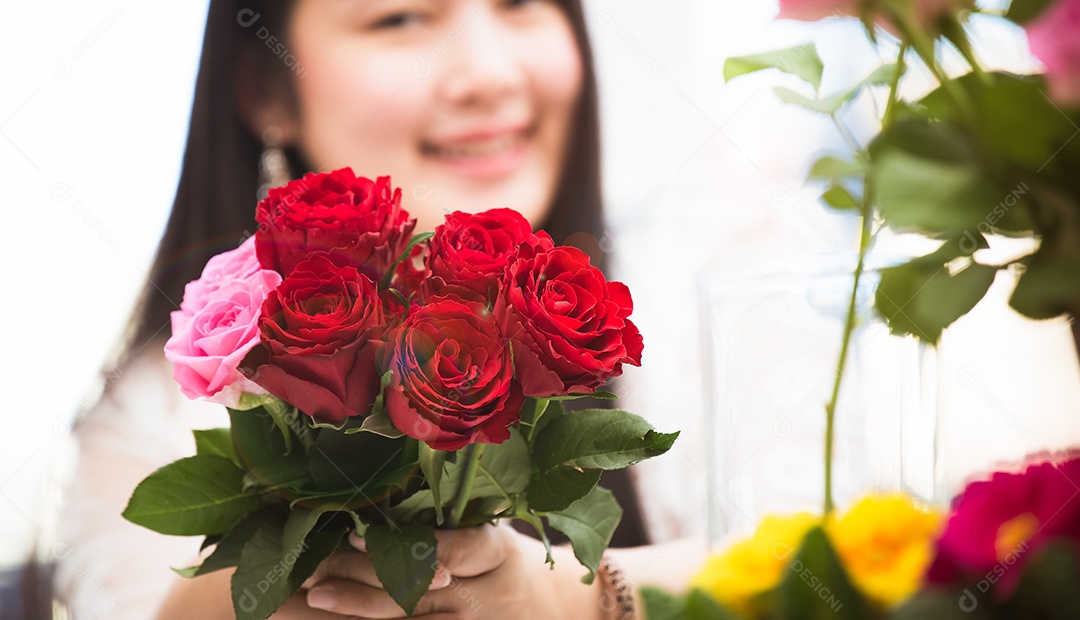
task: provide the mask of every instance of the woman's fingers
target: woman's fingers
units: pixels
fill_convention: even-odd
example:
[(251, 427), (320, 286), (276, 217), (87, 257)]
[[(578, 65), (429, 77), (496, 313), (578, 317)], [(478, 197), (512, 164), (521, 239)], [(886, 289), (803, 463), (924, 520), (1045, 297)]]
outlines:
[(318, 609), (312, 609), (307, 603), (305, 596), (305, 592), (300, 591), (289, 598), (268, 620), (353, 620), (347, 616)]
[(335, 552), (325, 559), (317, 568), (313, 575), (304, 582), (302, 587), (309, 589), (321, 581), (328, 578), (339, 578), (348, 579), (374, 587), (381, 587), (380, 583), (370, 560), (366, 554), (359, 551), (346, 549)]
[(484, 525), (460, 530), (444, 530), (436, 532), (437, 544), (437, 555), (439, 564), (455, 577), (462, 578), (474, 577), (491, 572), (504, 564), (511, 549), (513, 542), (509, 528)]
[(347, 616), (355, 616), (376, 619), (405, 618), (404, 612), (393, 600), (388, 593), (380, 588), (368, 586), (347, 579), (329, 578), (320, 582), (307, 592), (307, 604), (314, 609), (320, 609)]

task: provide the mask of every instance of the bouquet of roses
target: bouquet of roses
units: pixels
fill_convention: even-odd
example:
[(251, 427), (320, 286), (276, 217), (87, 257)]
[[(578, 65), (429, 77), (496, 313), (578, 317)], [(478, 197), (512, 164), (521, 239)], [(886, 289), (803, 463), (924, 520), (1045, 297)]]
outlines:
[(188, 577), (235, 566), (231, 593), (238, 618), (262, 620), (272, 614), (352, 532), (363, 537), (380, 581), (405, 612), (410, 614), (435, 575), (435, 529), (468, 527), (505, 519), (521, 519), (534, 526), (546, 545), (545, 523), (568, 537), (591, 582), (622, 512), (610, 492), (596, 486), (602, 471), (622, 468), (669, 450), (678, 433), (657, 433), (642, 417), (613, 408), (566, 411), (562, 402), (582, 397), (615, 398), (599, 390), (627, 364), (639, 365), (643, 339), (628, 317), (633, 303), (625, 285), (608, 281), (581, 250), (558, 245), (511, 209), (450, 214), (434, 233), (411, 235), (416, 222), (401, 206), (401, 193), (386, 176), (373, 181), (344, 170), (307, 176), (272, 191), (257, 207), (258, 231), (237, 248), (210, 259), (200, 279), (188, 284), (165, 351), (184, 394), (227, 406), (231, 428), (195, 431), (196, 455), (159, 468), (136, 488), (124, 513), (126, 519), (164, 534), (206, 536), (203, 548), (214, 547), (201, 565), (178, 571)]

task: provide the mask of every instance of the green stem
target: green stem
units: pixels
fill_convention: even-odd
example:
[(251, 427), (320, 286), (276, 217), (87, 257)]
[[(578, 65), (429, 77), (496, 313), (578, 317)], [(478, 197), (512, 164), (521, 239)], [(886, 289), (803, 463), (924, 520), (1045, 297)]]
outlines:
[(462, 478), (455, 497), (449, 520), (449, 524), (452, 529), (456, 529), (460, 527), (464, 514), (465, 509), (468, 504), (479, 466), (480, 459), (486, 444), (472, 444), (466, 448), (466, 462)]
[(913, 48), (947, 93), (954, 101), (965, 117), (974, 118), (976, 108), (966, 92), (961, 89), (955, 81), (949, 78), (937, 58), (935, 46), (935, 41), (926, 34), (917, 23), (909, 12), (894, 14), (902, 32), (910, 42)]
[(825, 407), (826, 416), (825, 459), (825, 488), (824, 515), (830, 514), (834, 507), (832, 488), (832, 471), (835, 415), (851, 340), (857, 316), (857, 301), (860, 283), (865, 265), (865, 259), (871, 244), (872, 237), (871, 230), (873, 221), (869, 196), (873, 193), (868, 180), (864, 185), (864, 195), (862, 207), (862, 223), (858, 259), (854, 274), (852, 288), (845, 320), (844, 330), (830, 399)]
[[(846, 315), (840, 352), (838, 358), (834, 381), (829, 401), (825, 405), (826, 420), (825, 441), (825, 482), (824, 515), (830, 514), (834, 508), (832, 482), (832, 471), (835, 428), (835, 415), (852, 336), (857, 316), (857, 305), (859, 289), (865, 267), (866, 257), (875, 237), (873, 230), (874, 213), (872, 200), (873, 189), (870, 177), (865, 177), (860, 212), (862, 220), (857, 264), (853, 276), (853, 282)], [(883, 131), (893, 120), (898, 100), (898, 86), (904, 70), (905, 57), (908, 47), (906, 43), (900, 46), (897, 57), (896, 70), (890, 81), (890, 88), (882, 123)]]
[(890, 81), (889, 93), (882, 121), (883, 128), (890, 125), (895, 114), (896, 106), (898, 100), (897, 96), (900, 79), (905, 71), (906, 65), (906, 53), (909, 48), (908, 43), (902, 43), (897, 54), (896, 69)]

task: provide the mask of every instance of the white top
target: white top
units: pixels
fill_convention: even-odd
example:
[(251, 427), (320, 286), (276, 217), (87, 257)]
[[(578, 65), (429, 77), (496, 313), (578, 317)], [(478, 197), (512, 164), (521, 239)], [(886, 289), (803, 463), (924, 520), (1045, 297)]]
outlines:
[(134, 488), (141, 480), (161, 466), (195, 452), (191, 429), (228, 426), (228, 416), (225, 407), (186, 399), (171, 378), (171, 365), (164, 359), (159, 343), (151, 343), (146, 352), (132, 362), (94, 409), (78, 422), (74, 432), (78, 450), (76, 469), (70, 481), (63, 518), (59, 520), (56, 585), (59, 597), (71, 607), (77, 620), (151, 620), (178, 576), (169, 567), (187, 567), (196, 562), (202, 537), (165, 536), (126, 521), (121, 515)]

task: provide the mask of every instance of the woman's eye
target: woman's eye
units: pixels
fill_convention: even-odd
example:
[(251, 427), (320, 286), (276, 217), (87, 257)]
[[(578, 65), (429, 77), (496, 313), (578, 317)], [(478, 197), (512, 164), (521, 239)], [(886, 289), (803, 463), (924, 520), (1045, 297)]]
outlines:
[(378, 20), (372, 25), (372, 29), (377, 30), (394, 29), (422, 23), (425, 17), (419, 13), (413, 12), (399, 12), (390, 14)]
[(527, 5), (534, 4), (540, 4), (545, 0), (504, 0), (504, 6), (511, 9), (523, 7)]

